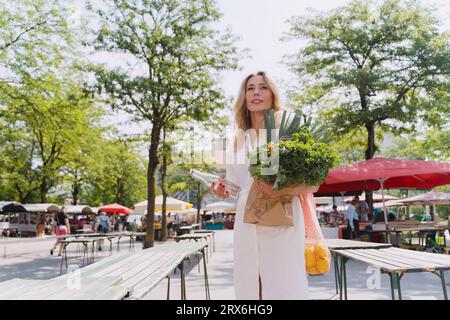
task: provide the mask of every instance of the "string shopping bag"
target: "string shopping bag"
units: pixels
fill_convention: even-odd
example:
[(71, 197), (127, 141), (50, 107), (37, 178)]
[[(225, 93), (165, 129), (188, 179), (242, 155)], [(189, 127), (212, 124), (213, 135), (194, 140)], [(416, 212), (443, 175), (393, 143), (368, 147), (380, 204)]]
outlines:
[(311, 275), (320, 275), (329, 272), (331, 264), (331, 254), (328, 248), (323, 241), (323, 237), (318, 220), (315, 213), (315, 202), (312, 193), (300, 195), (300, 200), (304, 216), (304, 221), (306, 237), (305, 254), (306, 272)]

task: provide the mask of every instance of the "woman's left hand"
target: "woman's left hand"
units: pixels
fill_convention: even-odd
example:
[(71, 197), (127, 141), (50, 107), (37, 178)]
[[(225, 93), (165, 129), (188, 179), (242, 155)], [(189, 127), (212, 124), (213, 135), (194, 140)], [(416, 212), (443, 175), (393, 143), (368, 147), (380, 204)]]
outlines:
[(259, 179), (255, 178), (255, 180), (258, 184), (260, 188), (261, 191), (268, 196), (272, 198), (278, 197), (278, 196), (282, 195), (281, 190), (274, 190), (272, 184), (269, 184)]

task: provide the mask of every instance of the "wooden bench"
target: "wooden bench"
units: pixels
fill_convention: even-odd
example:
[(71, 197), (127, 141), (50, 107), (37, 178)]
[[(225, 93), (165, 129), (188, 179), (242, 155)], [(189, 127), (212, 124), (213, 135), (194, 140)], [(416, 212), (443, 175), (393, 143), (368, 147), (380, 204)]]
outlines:
[(345, 299), (347, 299), (346, 269), (345, 265), (350, 259), (362, 262), (379, 269), (384, 273), (389, 274), (390, 280), (392, 300), (395, 300), (395, 289), (397, 289), (400, 301), (402, 297), (400, 282), (401, 279), (405, 273), (418, 272), (430, 272), (436, 275), (440, 278), (443, 291), (444, 299), (448, 300), (445, 280), (444, 271), (450, 270), (450, 257), (442, 254), (424, 252), (420, 252), (397, 248), (372, 249), (367, 249), (337, 250), (331, 249), (333, 253), (340, 257), (340, 264), (337, 265), (339, 276), (342, 282), (340, 288), (341, 289), (340, 296), (342, 300), (342, 289), (344, 292)]
[[(95, 242), (108, 239), (111, 243), (111, 240), (106, 237), (100, 236), (95, 236), (91, 237), (79, 237), (67, 239), (60, 242), (62, 246), (62, 252), (60, 268), (60, 274), (62, 274), (64, 262), (65, 262), (66, 271), (68, 268), (68, 259), (67, 248), (69, 245), (74, 243), (83, 245), (83, 256), (82, 265), (86, 264), (85, 263), (85, 258), (87, 263), (93, 263), (95, 258)], [(89, 245), (91, 245), (91, 255), (89, 258)]]
[(170, 299), (170, 275), (178, 268), (181, 272), (181, 299), (186, 299), (186, 290), (184, 270), (184, 261), (194, 255), (201, 254), (203, 258), (203, 262), (205, 285), (205, 291), (206, 299), (210, 299), (209, 284), (205, 255), (208, 246), (207, 243), (186, 243), (188, 242), (161, 245), (130, 254), (127, 253), (109, 257), (81, 269), (81, 277), (91, 279), (101, 278), (105, 276), (110, 276), (119, 277), (122, 279), (118, 285), (124, 288), (127, 292), (126, 298), (135, 299), (141, 298), (166, 278), (168, 278), (167, 299)]
[(3, 300), (93, 300), (116, 299), (122, 299), (126, 296), (127, 292), (120, 287), (115, 285), (119, 283), (121, 279), (114, 277), (105, 277), (101, 279), (65, 278), (58, 277), (53, 279), (45, 280), (13, 279), (0, 283), (0, 299)]
[(185, 234), (189, 234), (193, 233), (193, 227), (188, 225), (186, 226), (182, 226), (178, 228), (178, 230), (177, 235), (180, 236)]
[(4, 299), (58, 299), (83, 300), (100, 299), (104, 300), (121, 299), (140, 299), (165, 279), (168, 278), (167, 299), (170, 299), (170, 276), (178, 268), (181, 272), (181, 299), (187, 299), (184, 269), (184, 261), (193, 255), (202, 254), (203, 260), (206, 299), (210, 299), (209, 283), (205, 255), (207, 248), (207, 243), (191, 243), (185, 242), (181, 243), (166, 244), (143, 250), (136, 253), (119, 253), (65, 275), (49, 280), (33, 280), (13, 279), (0, 284), (0, 296)]
[[(172, 238), (177, 242), (185, 240), (189, 241), (193, 240), (196, 242), (198, 242), (200, 240), (205, 240), (207, 243), (209, 238), (210, 239), (210, 243), (212, 243), (212, 240), (213, 234), (209, 233), (198, 233), (184, 234), (180, 236), (176, 236)], [(208, 260), (208, 256), (207, 254), (207, 258)]]
[(212, 237), (212, 248), (214, 253), (215, 251), (215, 232), (211, 230), (194, 230), (194, 234), (204, 234), (202, 233), (210, 234)]
[(338, 256), (334, 251), (344, 249), (348, 250), (363, 249), (373, 249), (388, 248), (392, 246), (391, 244), (380, 243), (361, 241), (352, 240), (344, 239), (323, 239), (324, 244), (330, 249), (333, 258), (334, 264), (333, 262), (334, 268), (335, 282), (336, 294), (340, 294), (340, 299), (342, 299), (342, 284), (341, 275), (338, 268)]

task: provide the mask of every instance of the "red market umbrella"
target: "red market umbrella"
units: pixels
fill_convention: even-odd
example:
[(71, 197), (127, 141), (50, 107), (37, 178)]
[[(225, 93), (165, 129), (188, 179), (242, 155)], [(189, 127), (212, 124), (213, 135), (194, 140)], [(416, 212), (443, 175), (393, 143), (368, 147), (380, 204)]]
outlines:
[[(343, 166), (330, 170), (329, 175), (318, 189), (318, 193), (344, 192), (360, 190), (381, 190), (384, 205), (384, 188), (417, 188), (430, 189), (440, 185), (450, 184), (450, 164), (441, 162), (386, 158), (375, 158)], [(387, 223), (387, 218), (385, 206), (383, 205), (386, 225)]]
[(99, 211), (103, 211), (107, 213), (108, 214), (132, 214), (133, 212), (134, 211), (126, 207), (116, 203), (114, 203), (112, 204), (106, 205), (99, 208)]

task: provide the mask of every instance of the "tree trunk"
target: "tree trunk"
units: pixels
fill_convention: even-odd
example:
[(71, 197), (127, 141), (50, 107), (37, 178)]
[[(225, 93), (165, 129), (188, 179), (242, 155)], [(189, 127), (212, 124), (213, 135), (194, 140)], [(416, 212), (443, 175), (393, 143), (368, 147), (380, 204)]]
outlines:
[(80, 187), (78, 182), (73, 182), (72, 185), (72, 204), (75, 205), (76, 205), (79, 198), (80, 191)]
[(198, 182), (197, 185), (197, 222), (199, 225), (200, 221), (200, 211), (201, 201), (200, 197), (201, 187), (200, 182)]
[[(368, 160), (373, 159), (375, 152), (375, 127), (373, 123), (366, 123), (365, 125), (368, 133), (367, 148), (365, 154), (366, 160)], [(373, 191), (369, 190), (368, 189), (365, 193), (366, 197), (366, 201), (369, 207), (369, 212), (373, 217)]]
[(155, 191), (155, 174), (158, 164), (158, 156), (157, 156), (160, 137), (160, 131), (161, 131), (159, 119), (155, 118), (153, 123), (151, 135), (151, 142), (149, 150), (149, 158), (147, 176), (148, 188), (147, 197), (148, 203), (147, 207), (146, 224), (146, 235), (144, 243), (144, 248), (154, 247), (154, 233)]
[(116, 203), (121, 204), (123, 205), (125, 201), (124, 197), (125, 191), (124, 185), (125, 183), (123, 179), (125, 178), (121, 177), (119, 178), (117, 178), (117, 184), (115, 200)]
[(46, 203), (47, 184), (47, 181), (45, 175), (42, 179), (40, 187), (40, 193), (41, 203)]
[(74, 181), (72, 184), (72, 204), (75, 205), (76, 205), (79, 198), (80, 190), (80, 185), (78, 179), (78, 175), (75, 171), (74, 177)]
[(165, 139), (166, 133), (164, 128), (163, 135), (163, 139), (162, 144), (163, 142), (162, 159), (162, 164), (160, 172), (161, 174), (161, 186), (163, 198), (162, 208), (161, 235), (161, 241), (166, 241), (167, 239), (167, 229), (166, 206), (166, 200), (168, 195), (166, 185), (167, 162), (167, 158), (165, 142)]

